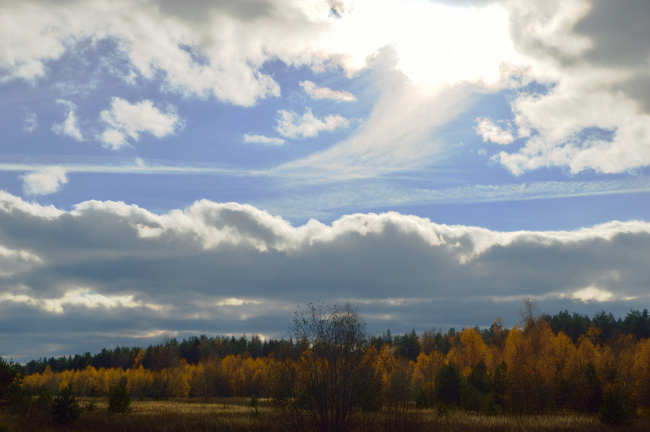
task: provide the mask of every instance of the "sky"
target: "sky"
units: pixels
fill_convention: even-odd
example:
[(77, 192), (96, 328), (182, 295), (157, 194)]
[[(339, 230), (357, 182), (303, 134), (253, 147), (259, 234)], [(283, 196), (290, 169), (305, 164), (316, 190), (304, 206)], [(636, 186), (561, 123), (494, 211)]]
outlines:
[(361, 313), (371, 333), (488, 326), (500, 315), (508, 327), (517, 324), (524, 299), (533, 298), (545, 314), (567, 310), (591, 315), (602, 310), (623, 318), (630, 309), (650, 308), (650, 111), (650, 3), (645, 0), (357, 0), (61, 0), (0, 0), (0, 355), (18, 361), (88, 352), (116, 346), (144, 346), (171, 337), (256, 334), (283, 338), (295, 310), (309, 302), (349, 303)]

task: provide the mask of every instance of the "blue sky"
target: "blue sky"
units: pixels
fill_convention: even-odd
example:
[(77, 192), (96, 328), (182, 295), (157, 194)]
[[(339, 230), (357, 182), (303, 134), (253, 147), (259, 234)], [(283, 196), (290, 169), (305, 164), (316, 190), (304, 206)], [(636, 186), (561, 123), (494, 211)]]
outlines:
[(565, 308), (591, 314), (602, 309), (621, 316), (631, 309), (649, 308), (647, 257), (650, 244), (650, 87), (647, 19), (650, 9), (644, 2), (592, 0), (470, 0), (454, 2), (442, 0), (261, 0), (176, 2), (172, 0), (28, 2), (0, 1), (0, 338), (0, 354), (19, 360), (97, 350), (104, 346), (148, 344), (168, 335), (260, 333), (265, 336), (281, 337), (297, 305), (319, 300), (329, 303), (351, 302), (367, 318), (371, 332), (489, 325), (498, 314), (513, 326), (524, 297), (533, 297), (548, 314)]

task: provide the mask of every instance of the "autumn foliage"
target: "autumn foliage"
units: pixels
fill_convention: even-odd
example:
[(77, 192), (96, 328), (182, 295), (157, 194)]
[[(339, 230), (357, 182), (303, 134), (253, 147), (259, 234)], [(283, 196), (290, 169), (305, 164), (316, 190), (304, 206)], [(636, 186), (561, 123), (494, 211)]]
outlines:
[[(371, 338), (363, 348), (364, 373), (372, 373), (378, 379), (377, 400), (384, 407), (414, 405), (416, 399), (420, 407), (450, 406), (487, 414), (507, 413), (533, 414), (568, 410), (627, 418), (639, 408), (650, 409), (650, 339), (630, 333), (608, 331), (591, 322), (585, 331), (570, 335), (563, 331), (555, 331), (553, 317), (529, 314), (518, 325), (506, 330), (498, 319), (489, 329), (466, 328), (458, 332), (426, 332), (421, 336), (412, 334), (396, 337), (385, 335)], [(273, 370), (295, 371), (314, 354), (307, 346), (289, 341), (276, 346), (282, 348), (263, 354), (260, 346), (251, 346), (257, 353), (253, 356), (248, 347), (241, 353), (219, 356), (219, 346), (203, 347), (210, 355), (201, 356), (190, 362), (175, 349), (163, 350), (155, 367), (144, 367), (145, 350), (137, 351), (128, 367), (93, 367), (53, 372), (49, 365), (44, 371), (27, 375), (22, 383), (25, 388), (47, 388), (53, 395), (71, 385), (77, 395), (106, 396), (122, 381), (131, 398), (176, 398), (226, 396), (254, 397), (273, 397), (272, 374)], [(217, 345), (223, 342), (217, 338), (211, 342)]]

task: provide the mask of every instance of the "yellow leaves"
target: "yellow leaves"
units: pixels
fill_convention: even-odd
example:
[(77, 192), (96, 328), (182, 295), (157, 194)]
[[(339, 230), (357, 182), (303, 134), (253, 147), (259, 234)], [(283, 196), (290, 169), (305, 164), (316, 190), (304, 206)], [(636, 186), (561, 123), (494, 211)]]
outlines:
[(602, 332), (601, 329), (596, 326), (592, 324), (588, 329), (586, 335), (587, 337), (593, 345), (597, 345), (599, 343), (602, 336)]
[(462, 330), (460, 337), (464, 355), (463, 355), (465, 364), (463, 366), (472, 368), (482, 361), (486, 361), (487, 348), (481, 336), (475, 328), (471, 328)]
[(138, 368), (141, 364), (145, 357), (146, 353), (145, 349), (140, 349), (134, 358), (133, 361), (132, 367), (134, 368)]

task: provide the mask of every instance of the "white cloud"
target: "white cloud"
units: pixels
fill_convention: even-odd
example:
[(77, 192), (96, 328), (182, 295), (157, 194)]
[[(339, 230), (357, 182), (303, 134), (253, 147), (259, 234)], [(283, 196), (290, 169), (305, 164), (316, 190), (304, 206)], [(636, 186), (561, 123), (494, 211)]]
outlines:
[(29, 133), (33, 133), (38, 127), (38, 118), (37, 114), (32, 112), (28, 112), (25, 117), (24, 120), (23, 131)]
[(381, 2), (362, 0), (340, 2), (340, 16), (333, 16), (329, 2), (307, 2), (300, 0), (259, 0), (254, 7), (247, 2), (228, 3), (196, 2), (181, 8), (167, 0), (150, 1), (74, 2), (61, 6), (37, 0), (27, 0), (4, 7), (0, 54), (0, 66), (9, 72), (2, 79), (35, 79), (46, 74), (45, 62), (58, 58), (67, 50), (73, 51), (80, 41), (108, 39), (116, 40), (120, 52), (129, 64), (118, 75), (130, 80), (164, 78), (165, 88), (189, 95), (210, 96), (239, 105), (251, 106), (260, 98), (280, 95), (280, 88), (270, 75), (260, 71), (267, 61), (278, 59), (289, 65), (306, 66), (318, 71), (331, 66), (340, 66), (351, 76), (366, 66), (366, 58), (385, 46), (394, 46), (400, 54), (397, 66), (412, 79), (424, 83), (455, 83), (468, 80), (488, 82), (501, 79), (499, 69), (501, 61), (514, 56), (507, 30), (507, 14), (499, 5), (482, 8), (458, 8), (422, 1)]
[(384, 50), (373, 59), (372, 71), (380, 76), (380, 97), (369, 116), (354, 134), (325, 150), (311, 155), (303, 159), (287, 163), (276, 170), (280, 173), (289, 173), (299, 177), (302, 182), (305, 176), (318, 181), (327, 181), (381, 176), (388, 173), (420, 168), (433, 165), (444, 150), (445, 144), (432, 136), (436, 128), (441, 126), (463, 112), (471, 101), (472, 87), (459, 85), (435, 90), (422, 88), (402, 73), (393, 69), (396, 53), (391, 50)]
[(298, 116), (295, 112), (291, 112), (284, 110), (279, 110), (276, 130), (282, 135), (289, 138), (298, 138), (315, 137), (322, 131), (332, 131), (336, 129), (349, 126), (351, 121), (339, 115), (329, 115), (321, 119), (314, 116), (310, 108), (302, 116)]
[(109, 110), (105, 110), (100, 113), (101, 120), (109, 126), (99, 137), (106, 147), (116, 150), (129, 145), (128, 139), (138, 141), (141, 133), (148, 133), (160, 138), (174, 133), (180, 125), (179, 118), (173, 107), (168, 107), (166, 112), (161, 112), (149, 99), (133, 104), (123, 99), (115, 97)]
[(60, 167), (47, 167), (38, 171), (23, 176), (23, 190), (26, 195), (44, 195), (54, 193), (60, 189), (62, 185), (67, 183), (66, 170)]
[(32, 265), (41, 263), (42, 261), (38, 256), (26, 250), (13, 250), (0, 245), (0, 277), (6, 278), (25, 271), (32, 267)]
[(590, 301), (604, 302), (612, 299), (614, 293), (592, 286), (585, 288), (581, 289), (573, 293), (571, 297), (586, 303)]
[(502, 152), (494, 157), (515, 175), (545, 167), (559, 166), (568, 167), (572, 173), (590, 170), (606, 173), (618, 173), (650, 165), (650, 95), (642, 90), (650, 80), (646, 70), (650, 55), (646, 45), (639, 42), (639, 31), (647, 33), (643, 16), (650, 11), (647, 4), (628, 4), (624, 7), (614, 8), (607, 2), (589, 2), (585, 0), (549, 1), (514, 1), (510, 4), (512, 37), (527, 66), (522, 72), (525, 82), (536, 82), (549, 87), (548, 91), (532, 94), (523, 91), (510, 103), (520, 137), (528, 138), (524, 146), (512, 152)]
[(53, 299), (39, 299), (23, 294), (15, 294), (7, 293), (0, 295), (0, 302), (10, 301), (16, 303), (24, 303), (34, 307), (37, 307), (45, 311), (57, 314), (63, 314), (66, 306), (81, 306), (94, 309), (101, 307), (106, 308), (134, 308), (147, 307), (157, 309), (157, 305), (145, 305), (140, 302), (134, 300), (134, 295), (108, 296), (95, 293), (86, 288), (76, 288), (66, 292), (62, 297)]
[(318, 87), (315, 83), (311, 81), (306, 80), (300, 82), (300, 86), (309, 94), (311, 98), (318, 100), (319, 99), (333, 99), (339, 101), (356, 101), (356, 97), (352, 94), (348, 92), (342, 91), (338, 91), (325, 87)]
[(4, 83), (14, 79), (33, 80), (43, 76), (46, 72), (44, 62), (60, 57), (66, 49), (63, 43), (63, 36), (54, 25), (53, 16), (39, 10), (32, 5), (3, 2), (0, 17), (0, 72), (0, 82)]
[(502, 128), (493, 123), (490, 119), (484, 117), (480, 117), (476, 119), (477, 124), (476, 131), (478, 135), (482, 137), (483, 142), (491, 142), (503, 145), (511, 144), (515, 139), (510, 131), (503, 130)]
[(59, 100), (58, 99), (57, 103), (64, 105), (68, 108), (67, 118), (62, 122), (53, 124), (51, 129), (55, 134), (60, 135), (69, 136), (79, 141), (83, 141), (83, 136), (78, 126), (76, 114), (75, 115), (76, 105), (69, 101)]
[(247, 143), (256, 143), (268, 145), (273, 145), (277, 146), (285, 144), (285, 139), (274, 137), (269, 137), (261, 135), (254, 135), (244, 134), (243, 141)]
[(217, 306), (242, 306), (248, 304), (259, 304), (262, 302), (255, 300), (250, 300), (235, 298), (227, 298), (227, 299), (217, 302)]

